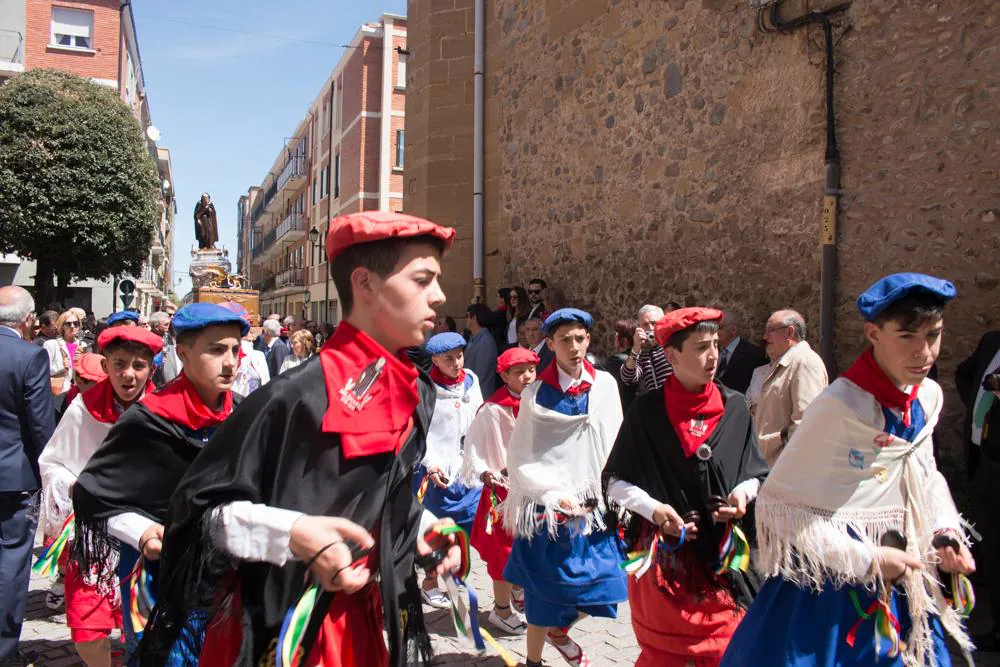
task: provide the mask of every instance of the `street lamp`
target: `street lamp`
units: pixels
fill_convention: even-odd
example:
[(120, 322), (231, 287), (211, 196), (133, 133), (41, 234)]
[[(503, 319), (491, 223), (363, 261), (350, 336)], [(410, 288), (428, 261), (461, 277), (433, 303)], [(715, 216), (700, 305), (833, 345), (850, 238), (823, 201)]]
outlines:
[[(320, 263), (316, 261), (316, 251), (319, 250), (321, 259), (324, 251), (323, 245), (320, 240), (321, 233), (315, 225), (310, 229), (309, 236), (312, 247), (313, 264), (316, 265)], [(328, 323), (330, 318), (329, 291), (330, 279), (329, 267), (326, 267), (324, 279), (325, 285), (324, 316), (322, 324), (324, 325)]]

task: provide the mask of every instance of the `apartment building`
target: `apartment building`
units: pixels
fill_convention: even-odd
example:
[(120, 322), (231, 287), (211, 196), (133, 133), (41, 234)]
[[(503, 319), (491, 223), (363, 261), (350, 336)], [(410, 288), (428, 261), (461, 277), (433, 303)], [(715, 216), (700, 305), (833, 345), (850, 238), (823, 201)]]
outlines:
[(285, 143), (260, 185), (250, 188), (238, 203), (239, 244), (237, 267), (261, 293), (261, 312), (300, 316), (321, 323), (337, 323), (342, 316), (335, 288), (330, 280), (323, 246), (330, 219), (342, 214), (366, 210), (402, 210), (403, 189), (406, 58), (406, 18), (386, 13), (377, 21), (361, 26), (306, 113)]
[[(153, 233), (153, 242), (146, 263), (138, 276), (123, 275), (103, 280), (85, 280), (73, 284), (64, 306), (80, 306), (102, 317), (122, 307), (116, 289), (120, 279), (129, 278), (137, 285), (131, 306), (146, 315), (161, 308), (172, 288), (174, 221), (176, 209), (174, 185), (169, 150), (157, 144), (160, 132), (152, 125), (131, 0), (0, 0), (0, 83), (27, 70), (38, 68), (56, 69), (89, 78), (96, 83), (114, 88), (145, 129), (148, 149), (158, 168), (161, 180), (161, 212)], [(32, 289), (35, 270), (34, 262), (9, 255), (0, 255), (0, 284), (17, 284)]]

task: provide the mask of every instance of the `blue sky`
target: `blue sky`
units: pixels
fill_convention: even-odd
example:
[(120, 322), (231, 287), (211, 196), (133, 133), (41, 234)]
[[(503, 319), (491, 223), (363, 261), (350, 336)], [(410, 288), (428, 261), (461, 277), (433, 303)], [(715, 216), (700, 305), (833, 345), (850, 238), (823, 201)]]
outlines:
[(187, 272), (194, 237), (192, 213), (200, 193), (210, 193), (218, 211), (221, 243), (229, 249), (235, 271), (238, 198), (265, 176), (279, 150), (305, 113), (345, 50), (334, 45), (347, 44), (362, 23), (377, 20), (382, 13), (406, 14), (406, 0), (297, 0), (285, 3), (268, 0), (133, 0), (144, 76), (154, 125), (161, 131), (160, 145), (170, 148), (177, 196), (174, 279), (184, 278), (174, 291), (181, 297), (191, 288)]

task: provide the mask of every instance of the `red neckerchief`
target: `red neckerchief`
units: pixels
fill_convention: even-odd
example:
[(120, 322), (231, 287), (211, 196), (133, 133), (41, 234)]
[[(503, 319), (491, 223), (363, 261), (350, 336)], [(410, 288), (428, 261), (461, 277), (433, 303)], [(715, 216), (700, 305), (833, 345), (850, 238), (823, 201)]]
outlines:
[(341, 322), (319, 353), (328, 397), (328, 406), (322, 421), (322, 432), (340, 434), (344, 457), (350, 459), (389, 452), (398, 452), (412, 428), (412, 419), (419, 400), (416, 383), (419, 372), (412, 363), (389, 352), (367, 334), (346, 322)]
[[(116, 404), (114, 390), (110, 380), (106, 378), (87, 391), (83, 393), (83, 402), (87, 410), (98, 422), (114, 425), (123, 412)], [(148, 381), (145, 390), (145, 394), (150, 394), (155, 390), (152, 382)]]
[(68, 406), (80, 393), (79, 391), (79, 387), (74, 383), (70, 388), (66, 395), (64, 405)]
[(458, 377), (453, 378), (446, 376), (437, 366), (433, 366), (430, 372), (431, 379), (437, 384), (446, 388), (450, 388), (464, 382), (466, 377), (466, 372), (464, 368), (460, 370)]
[(884, 407), (897, 410), (901, 413), (904, 426), (910, 426), (911, 405), (917, 394), (920, 385), (914, 385), (909, 394), (900, 390), (889, 378), (874, 358), (873, 348), (869, 347), (842, 376), (874, 396), (877, 401)]
[(496, 404), (502, 407), (511, 409), (515, 418), (518, 416), (520, 401), (520, 396), (515, 397), (510, 391), (508, 386), (504, 385), (488, 398), (486, 402)]
[[(554, 360), (538, 375), (538, 379), (558, 390), (566, 395), (574, 397), (590, 390), (592, 384), (587, 381), (583, 381), (564, 392), (561, 387), (559, 379), (557, 362)], [(585, 371), (589, 373), (592, 377), (596, 377), (596, 372), (593, 366), (584, 358), (583, 365)]]
[(685, 456), (690, 457), (694, 455), (700, 445), (707, 441), (720, 421), (724, 411), (724, 402), (720, 391), (714, 382), (709, 382), (701, 392), (695, 393), (688, 391), (673, 374), (667, 378), (663, 392), (669, 420), (679, 438)]
[(224, 394), (223, 407), (216, 411), (206, 406), (193, 384), (182, 371), (177, 377), (157, 392), (146, 395), (141, 401), (150, 411), (169, 421), (180, 425), (193, 432), (220, 424), (232, 413), (233, 407), (232, 393), (227, 390)]

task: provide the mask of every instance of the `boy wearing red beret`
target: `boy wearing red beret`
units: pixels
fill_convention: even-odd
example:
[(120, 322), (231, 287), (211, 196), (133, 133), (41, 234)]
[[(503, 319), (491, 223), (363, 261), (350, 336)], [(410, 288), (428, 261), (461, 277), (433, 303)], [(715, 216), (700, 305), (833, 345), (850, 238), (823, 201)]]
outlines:
[[(42, 523), (46, 534), (57, 538), (65, 530), (71, 531), (73, 508), (71, 490), (87, 462), (101, 446), (112, 426), (129, 407), (153, 389), (150, 380), (154, 356), (162, 350), (163, 340), (149, 331), (134, 327), (117, 327), (104, 330), (97, 340), (105, 356), (99, 361), (105, 377), (72, 401), (39, 459), (39, 466), (43, 485), (42, 502)], [(99, 590), (92, 575), (82, 573), (75, 561), (65, 559), (65, 601), (67, 622), (75, 648), (88, 667), (111, 666), (110, 632), (121, 623), (119, 604), (112, 585)], [(63, 554), (69, 556), (68, 542), (63, 545)], [(51, 561), (60, 560), (55, 553), (49, 553)], [(92, 377), (97, 369), (85, 367)], [(80, 358), (99, 356), (88, 353)]]
[(462, 478), (468, 484), (480, 482), (484, 485), (471, 532), (471, 542), (487, 566), (487, 571), (493, 581), (494, 607), (488, 620), (491, 625), (509, 634), (523, 634), (528, 627), (523, 619), (510, 608), (512, 602), (523, 610), (523, 591), (514, 592), (512, 585), (504, 579), (503, 572), (514, 540), (504, 527), (498, 506), (507, 496), (507, 447), (519, 411), (521, 392), (535, 380), (539, 357), (530, 350), (518, 347), (506, 350), (497, 360), (497, 371), (505, 384), (489, 397), (477, 414), (466, 434)]
[[(423, 624), (414, 560), (433, 551), (422, 535), (432, 535), (441, 574), (458, 566), (460, 556), (450, 537), (440, 537), (447, 522), (425, 522), (411, 489), (412, 467), (422, 459), (435, 396), (433, 384), (400, 352), (423, 342), (445, 297), (438, 283), (441, 256), (456, 232), (425, 220), (397, 213), (364, 212), (333, 219), (327, 239), (327, 254), (345, 318), (321, 352), (295, 373), (280, 376), (251, 394), (209, 442), (183, 478), (171, 502), (161, 561), (161, 589), (157, 608), (147, 627), (140, 653), (141, 665), (257, 665), (277, 659), (283, 664), (321, 664), (327, 667), (401, 667), (430, 661), (430, 641)], [(190, 647), (177, 639), (190, 635), (204, 637)]]
[(630, 556), (628, 584), (633, 626), (641, 651), (636, 667), (717, 666), (758, 585), (748, 566), (752, 527), (741, 523), (768, 470), (759, 451), (744, 397), (714, 381), (719, 356), (718, 331), (723, 312), (705, 308), (685, 308), (668, 313), (656, 326), (655, 335), (674, 371), (662, 389), (637, 397), (626, 416), (604, 470), (603, 479), (608, 502), (623, 523)]

